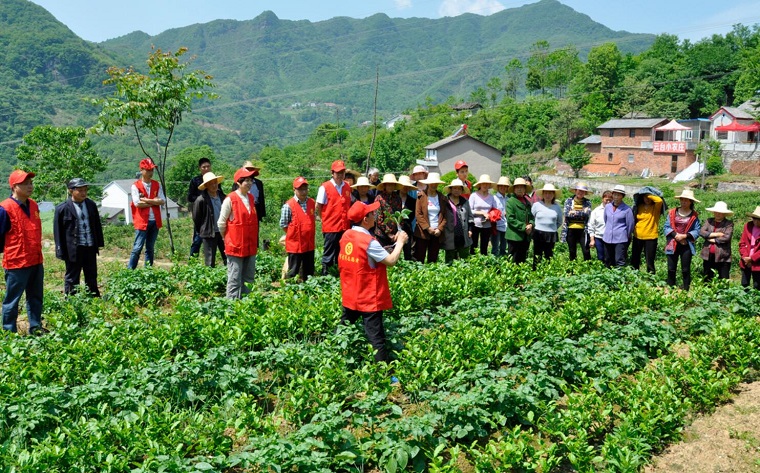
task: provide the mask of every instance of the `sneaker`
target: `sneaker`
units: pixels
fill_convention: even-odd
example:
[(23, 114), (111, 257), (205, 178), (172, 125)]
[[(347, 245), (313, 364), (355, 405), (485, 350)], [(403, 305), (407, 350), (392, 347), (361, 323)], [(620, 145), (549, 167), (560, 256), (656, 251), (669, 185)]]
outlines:
[(392, 375), (390, 379), (391, 385), (398, 385), (400, 383), (397, 377), (393, 376)]
[(41, 326), (35, 326), (30, 329), (29, 334), (35, 336), (42, 336), (49, 333), (51, 332), (47, 329)]

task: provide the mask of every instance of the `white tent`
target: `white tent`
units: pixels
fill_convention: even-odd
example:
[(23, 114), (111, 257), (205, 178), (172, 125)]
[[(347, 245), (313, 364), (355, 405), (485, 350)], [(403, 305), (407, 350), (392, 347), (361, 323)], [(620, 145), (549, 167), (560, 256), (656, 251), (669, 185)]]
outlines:
[(673, 178), (673, 182), (679, 182), (693, 180), (702, 171), (703, 167), (702, 163), (696, 161), (690, 165), (679, 173)]

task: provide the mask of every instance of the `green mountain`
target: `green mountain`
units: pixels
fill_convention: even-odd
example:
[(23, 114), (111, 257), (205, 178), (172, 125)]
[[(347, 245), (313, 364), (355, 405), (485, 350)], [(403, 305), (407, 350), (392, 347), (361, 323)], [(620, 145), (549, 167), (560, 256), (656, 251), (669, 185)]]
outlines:
[[(279, 20), (271, 11), (247, 21), (220, 20), (169, 30), (153, 37), (139, 31), (95, 45), (80, 39), (42, 8), (26, 0), (2, 0), (0, 8), (0, 168), (11, 166), (15, 143), (35, 125), (48, 123), (92, 125), (96, 111), (82, 99), (107, 95), (110, 91), (101, 85), (108, 65), (143, 67), (152, 46), (173, 51), (184, 45), (195, 58), (192, 66), (213, 75), (220, 100), (196, 104), (194, 111), (178, 129), (174, 148), (204, 143), (213, 147), (221, 158), (237, 163), (264, 146), (302, 141), (319, 123), (340, 121), (352, 127), (373, 117), (376, 72), (379, 76), (378, 113), (383, 119), (427, 101), (441, 102), (452, 96), (462, 100), (492, 77), (504, 75), (504, 67), (513, 57), (526, 61), (533, 43), (546, 39), (554, 49), (574, 45), (584, 58), (590, 47), (614, 41), (623, 52), (641, 52), (653, 42), (654, 36), (612, 31), (555, 0), (545, 0), (485, 17), (471, 14), (441, 19), (394, 19), (380, 13), (364, 19), (341, 17), (319, 22)], [(117, 157), (106, 176), (124, 175), (125, 157), (138, 157), (135, 145), (126, 138), (102, 138), (96, 143), (101, 152)]]

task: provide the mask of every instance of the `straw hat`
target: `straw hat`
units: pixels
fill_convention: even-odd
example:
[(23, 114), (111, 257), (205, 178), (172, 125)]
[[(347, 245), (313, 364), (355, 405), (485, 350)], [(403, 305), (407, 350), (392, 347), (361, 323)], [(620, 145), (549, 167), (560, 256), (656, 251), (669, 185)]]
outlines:
[(514, 180), (514, 181), (508, 190), (508, 193), (514, 193), (514, 187), (520, 185), (524, 185), (526, 189), (526, 193), (532, 191), (533, 187), (532, 185), (527, 182), (524, 178), (520, 177), (519, 177)]
[(611, 191), (614, 193), (619, 193), (625, 195), (626, 195), (626, 191), (625, 186), (618, 184), (619, 185), (615, 185), (613, 189)]
[(387, 185), (392, 185), (391, 191), (399, 190), (399, 184), (396, 179), (394, 174), (384, 174), (382, 181), (375, 186), (379, 191), (384, 192), (388, 192)]
[(760, 218), (760, 206), (757, 206), (754, 211), (755, 212), (749, 213), (747, 213), (747, 216), (754, 218)]
[(357, 180), (356, 184), (352, 185), (350, 188), (355, 189), (362, 186), (370, 187), (368, 188), (373, 189), (376, 187), (373, 185), (371, 185), (367, 177), (365, 176), (360, 176)]
[(438, 173), (432, 172), (430, 173), (429, 173), (427, 178), (419, 181), (420, 182), (427, 185), (445, 184), (445, 182), (440, 179), (440, 174)]
[(683, 198), (684, 198), (688, 199), (694, 202), (700, 203), (701, 201), (697, 200), (694, 196), (693, 190), (689, 189), (684, 189), (681, 194), (681, 195), (674, 197), (678, 199)]
[(506, 176), (501, 176), (498, 181), (496, 185), (499, 186), (505, 186), (509, 187), (511, 184), (509, 180)]
[(417, 188), (416, 186), (411, 183), (411, 181), (410, 177), (405, 175), (401, 175), (398, 179), (398, 183), (400, 188), (405, 188), (408, 190), (416, 190)]
[(245, 161), (242, 167), (247, 169), (249, 170), (253, 170), (260, 171), (261, 169), (261, 167), (252, 163), (252, 161), (248, 160), (246, 161)]
[(206, 189), (206, 185), (212, 180), (216, 180), (217, 183), (221, 183), (224, 179), (224, 177), (222, 176), (216, 176), (213, 172), (209, 171), (203, 175), (203, 182), (198, 186), (198, 190), (202, 191)]
[[(425, 166), (420, 165), (416, 165), (413, 169), (412, 174), (411, 172), (410, 178), (415, 180), (425, 179), (428, 177), (428, 171)], [(419, 176), (415, 179), (415, 178), (418, 174), (422, 174), (425, 176), (419, 177)]]
[(547, 191), (554, 192), (554, 195), (555, 199), (559, 197), (561, 192), (561, 191), (553, 186), (553, 184), (547, 183), (545, 184), (544, 184), (543, 188), (536, 191), (536, 194), (541, 198), (543, 198), (543, 192)]
[(590, 194), (591, 193), (593, 193), (588, 187), (586, 183), (584, 182), (577, 182), (575, 186), (571, 187), (571, 190), (580, 190)]
[(729, 210), (726, 203), (722, 201), (717, 201), (713, 207), (709, 207), (705, 210), (715, 213), (719, 213), (729, 215), (733, 215), (734, 213), (733, 211)]
[(489, 187), (497, 184), (495, 182), (491, 180), (490, 176), (487, 174), (481, 174), (477, 182), (472, 186), (477, 189), (480, 184), (489, 184)]
[(353, 176), (353, 178), (356, 182), (361, 175), (362, 174), (358, 171), (350, 169), (346, 169), (345, 171), (345, 175), (348, 176)]
[(460, 179), (456, 178), (452, 180), (451, 184), (450, 184), (445, 187), (444, 188), (444, 192), (450, 192), (451, 187), (461, 187), (464, 189), (465, 185)]

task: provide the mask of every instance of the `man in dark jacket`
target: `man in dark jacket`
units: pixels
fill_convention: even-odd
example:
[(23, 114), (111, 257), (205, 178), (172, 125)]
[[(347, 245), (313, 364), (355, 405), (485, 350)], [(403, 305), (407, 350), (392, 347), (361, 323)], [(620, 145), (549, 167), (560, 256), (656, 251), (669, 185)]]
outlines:
[[(187, 195), (188, 207), (192, 210), (194, 202), (201, 194), (199, 187), (203, 182), (203, 176), (207, 173), (211, 171), (211, 163), (209, 159), (205, 157), (199, 159), (198, 164), (199, 174), (191, 179)], [(190, 251), (190, 258), (198, 254), (200, 250), (202, 242), (202, 238), (194, 230)]]
[(202, 239), (204, 252), (204, 262), (206, 266), (215, 267), (216, 253), (218, 247), (224, 265), (227, 264), (224, 241), (219, 230), (217, 222), (219, 218), (222, 203), (226, 197), (218, 185), (224, 180), (224, 176), (218, 176), (209, 171), (203, 175), (203, 182), (197, 187), (201, 193), (193, 203), (192, 212), (194, 224), (194, 232)]
[(83, 271), (86, 286), (91, 296), (100, 297), (97, 279), (97, 257), (100, 248), (104, 247), (104, 240), (102, 226), (97, 206), (93, 200), (87, 198), (88, 184), (83, 178), (74, 178), (68, 184), (69, 199), (55, 207), (54, 220), (54, 237), (56, 249), (56, 257), (65, 261), (64, 290), (66, 295), (75, 293), (80, 283), (80, 275)]

